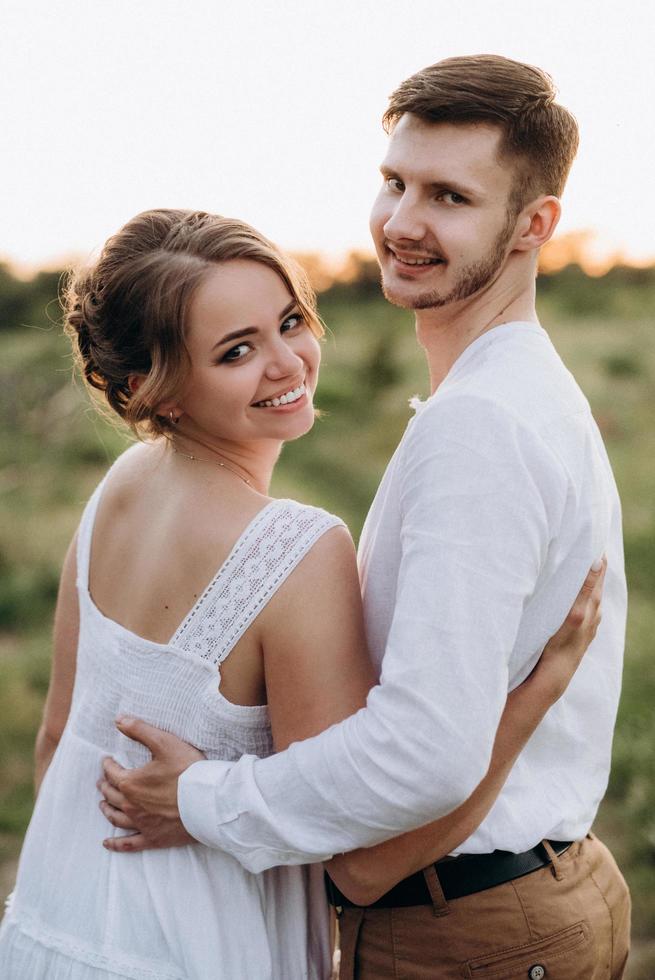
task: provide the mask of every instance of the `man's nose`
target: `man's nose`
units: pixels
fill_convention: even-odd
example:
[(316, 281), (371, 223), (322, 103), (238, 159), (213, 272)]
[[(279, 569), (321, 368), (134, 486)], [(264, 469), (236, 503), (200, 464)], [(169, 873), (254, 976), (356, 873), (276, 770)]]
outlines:
[(395, 204), (392, 212), (387, 219), (383, 227), (385, 236), (392, 241), (400, 241), (404, 239), (414, 241), (420, 241), (426, 237), (426, 228), (425, 217), (420, 202), (413, 200), (405, 193)]

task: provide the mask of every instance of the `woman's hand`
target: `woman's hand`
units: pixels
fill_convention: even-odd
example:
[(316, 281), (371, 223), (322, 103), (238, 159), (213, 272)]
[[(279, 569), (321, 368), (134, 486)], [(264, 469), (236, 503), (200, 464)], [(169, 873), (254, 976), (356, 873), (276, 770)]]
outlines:
[(568, 686), (590, 644), (594, 638), (601, 620), (601, 601), (607, 561), (604, 556), (589, 572), (577, 597), (563, 624), (546, 645), (530, 679), (542, 686), (547, 699), (553, 704), (560, 698)]

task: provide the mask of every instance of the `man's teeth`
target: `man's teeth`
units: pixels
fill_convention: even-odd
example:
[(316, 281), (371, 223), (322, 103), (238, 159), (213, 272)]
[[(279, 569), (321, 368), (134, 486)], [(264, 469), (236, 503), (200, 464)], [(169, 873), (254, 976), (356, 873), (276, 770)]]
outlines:
[(403, 258), (397, 255), (395, 257), (405, 264), (412, 265), (426, 265), (437, 264), (443, 261), (437, 258), (425, 258), (413, 259)]
[(256, 407), (276, 407), (294, 402), (304, 394), (306, 389), (304, 383), (298, 387), (280, 396), (270, 400), (267, 400), (256, 403)]

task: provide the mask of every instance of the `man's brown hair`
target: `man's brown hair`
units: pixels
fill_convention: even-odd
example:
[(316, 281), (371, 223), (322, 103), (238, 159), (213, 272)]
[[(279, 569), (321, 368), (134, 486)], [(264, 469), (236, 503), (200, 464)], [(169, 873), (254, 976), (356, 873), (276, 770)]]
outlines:
[(409, 113), (427, 122), (472, 123), (483, 122), (498, 126), (503, 134), (500, 148), (501, 156), (514, 162), (518, 173), (510, 199), (510, 208), (517, 214), (528, 201), (541, 194), (561, 195), (578, 146), (578, 127), (574, 116), (565, 108), (555, 102), (556, 90), (551, 77), (541, 69), (496, 55), (478, 55), (448, 58), (424, 69), (404, 81), (392, 94), (382, 123), (389, 133), (403, 114)]

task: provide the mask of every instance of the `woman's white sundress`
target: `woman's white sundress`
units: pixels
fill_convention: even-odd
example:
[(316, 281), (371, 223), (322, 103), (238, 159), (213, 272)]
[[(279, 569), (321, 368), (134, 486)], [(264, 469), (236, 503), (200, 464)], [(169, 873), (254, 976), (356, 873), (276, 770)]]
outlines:
[(209, 759), (235, 760), (247, 753), (263, 757), (273, 752), (267, 706), (236, 706), (219, 694), (219, 666), (266, 603), (324, 532), (341, 521), (324, 511), (289, 500), (272, 500), (252, 519), (209, 586), (167, 644), (152, 643), (101, 614), (88, 590), (89, 558), (94, 519), (104, 480), (88, 503), (81, 522), (78, 543), (78, 583), (80, 630), (74, 693), (69, 720), (42, 785), (22, 851), (17, 882), (0, 931), (0, 978), (6, 980), (229, 980), (324, 980), (331, 975), (328, 920), (320, 866), (278, 868), (252, 876), (232, 857), (199, 844), (133, 854), (116, 854), (103, 849), (101, 841), (115, 831), (100, 812), (97, 785), (103, 756), (111, 755), (126, 767), (138, 766), (149, 760), (148, 750), (119, 733), (113, 722), (120, 713), (142, 718), (199, 747)]

